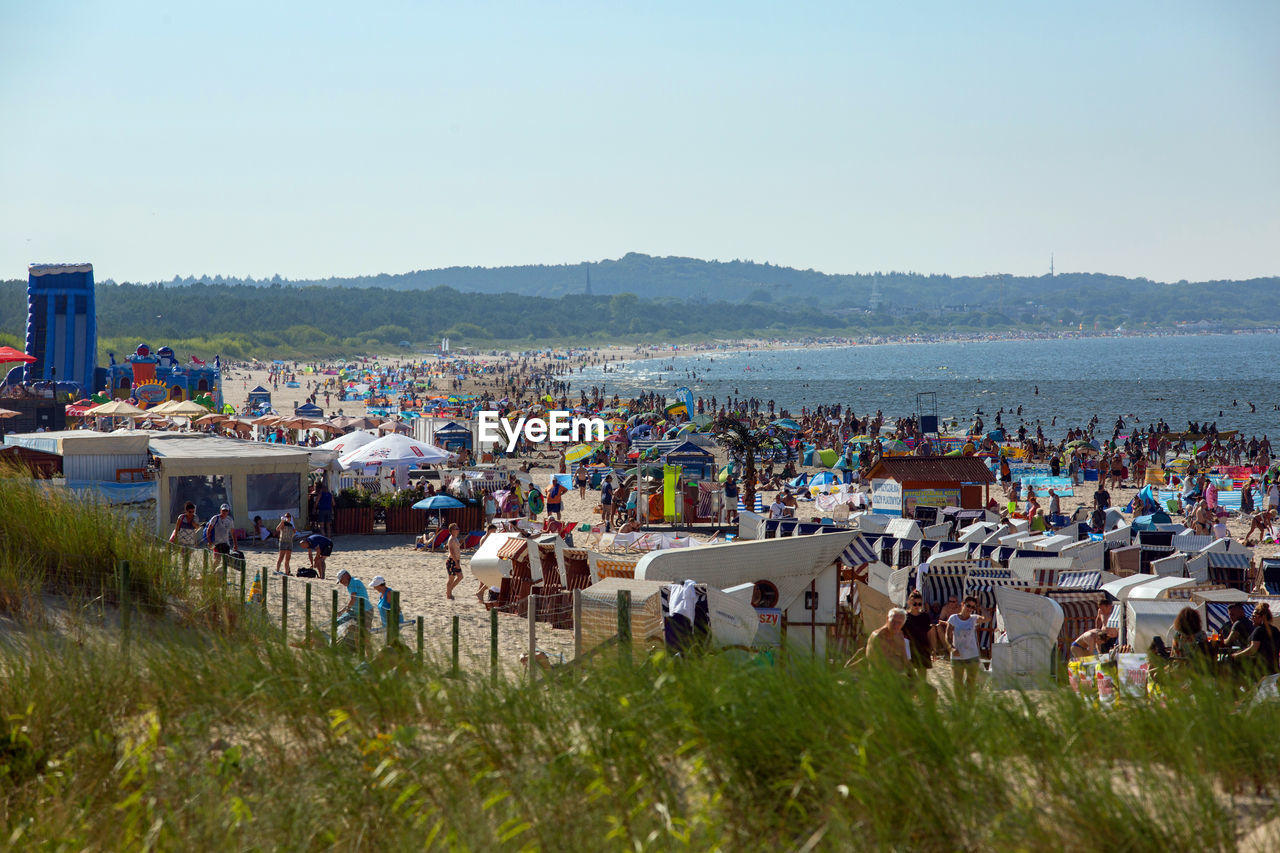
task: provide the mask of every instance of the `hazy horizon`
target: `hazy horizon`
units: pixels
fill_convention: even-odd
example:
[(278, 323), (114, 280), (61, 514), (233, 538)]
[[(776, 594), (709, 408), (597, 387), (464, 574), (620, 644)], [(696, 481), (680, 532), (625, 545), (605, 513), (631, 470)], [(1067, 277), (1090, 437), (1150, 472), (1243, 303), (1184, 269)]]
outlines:
[(93, 262), (100, 279), (165, 282), (177, 275), (310, 279), (445, 268), (571, 263), (641, 254), (757, 262), (841, 274), (896, 270), (954, 275), (1040, 275), (1049, 271), (1089, 271), (1161, 281), (1247, 279), (1280, 274), (1280, 97), (1280, 4), (1263, 2), (962, 6), (951, 4), (647, 4), (641, 7), (572, 3), (387, 4), (364, 8), (325, 2), (161, 7), (138, 1), (29, 4), (0, 0), (0, 104), (12, 125), (0, 144), (0, 279), (22, 278), (29, 262)]

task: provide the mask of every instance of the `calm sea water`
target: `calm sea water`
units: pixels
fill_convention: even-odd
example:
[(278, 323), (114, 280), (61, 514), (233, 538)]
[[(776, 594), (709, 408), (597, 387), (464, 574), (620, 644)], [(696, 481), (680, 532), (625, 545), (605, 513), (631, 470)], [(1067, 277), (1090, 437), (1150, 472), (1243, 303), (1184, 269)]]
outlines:
[[(1262, 334), (874, 345), (797, 351), (710, 353), (644, 359), (574, 375), (574, 390), (603, 384), (607, 392), (626, 396), (645, 391), (670, 392), (687, 385), (697, 397), (757, 397), (797, 413), (801, 406), (841, 403), (860, 415), (880, 409), (890, 419), (917, 412), (917, 394), (934, 393), (938, 414), (967, 426), (979, 410), (990, 430), (997, 410), (1005, 409), (1005, 427), (1016, 428), (1019, 419), (1006, 413), (1022, 405), (1022, 418), (1032, 430), (1038, 422), (1050, 437), (1060, 436), (1069, 426), (1083, 426), (1094, 413), (1108, 431), (1122, 415), (1127, 426), (1163, 418), (1174, 428), (1185, 428), (1188, 421), (1216, 421), (1220, 430), (1239, 429), (1247, 435), (1280, 434), (1280, 336)], [(934, 404), (925, 399), (919, 411), (930, 414)]]

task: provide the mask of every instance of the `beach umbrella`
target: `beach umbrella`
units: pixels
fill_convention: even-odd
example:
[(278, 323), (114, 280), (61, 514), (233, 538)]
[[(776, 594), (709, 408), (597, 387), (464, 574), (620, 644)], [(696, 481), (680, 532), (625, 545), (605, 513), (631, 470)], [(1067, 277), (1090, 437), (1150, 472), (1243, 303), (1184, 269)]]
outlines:
[(118, 417), (137, 418), (146, 414), (143, 410), (123, 400), (113, 400), (113, 401), (99, 405), (87, 411), (86, 414), (96, 417)]
[(803, 428), (795, 421), (789, 418), (783, 418), (772, 421), (772, 425), (779, 428), (791, 431), (802, 431)]
[(891, 452), (903, 452), (910, 449), (906, 443), (899, 439), (891, 439), (883, 444), (883, 450)]
[(182, 401), (169, 401), (165, 410), (165, 414), (171, 416), (193, 418), (197, 418), (208, 414), (209, 410), (198, 403), (188, 400)]
[(377, 427), (380, 431), (387, 433), (394, 433), (406, 435), (412, 433), (412, 428), (406, 424), (398, 421), (388, 421), (381, 424)]
[(209, 413), (195, 420), (196, 424), (211, 423), (219, 423), (223, 421), (228, 420), (227, 416), (217, 413)]
[(374, 441), (377, 437), (371, 433), (363, 430), (357, 430), (337, 437), (319, 445), (317, 449), (333, 450), (339, 456), (349, 453)]
[(462, 508), (465, 504), (449, 495), (437, 494), (421, 500), (413, 504), (411, 508), (418, 509), (440, 511), (447, 509)]
[(32, 363), (38, 360), (36, 358), (9, 346), (4, 346), (0, 348), (0, 364), (19, 363)]
[(454, 455), (436, 446), (395, 433), (390, 433), (340, 457), (339, 464), (344, 470), (359, 466), (373, 466), (414, 464), (418, 465), (437, 464), (453, 459)]
[(565, 454), (565, 460), (567, 464), (572, 464), (590, 456), (595, 452), (595, 448), (587, 444), (577, 444), (567, 450)]

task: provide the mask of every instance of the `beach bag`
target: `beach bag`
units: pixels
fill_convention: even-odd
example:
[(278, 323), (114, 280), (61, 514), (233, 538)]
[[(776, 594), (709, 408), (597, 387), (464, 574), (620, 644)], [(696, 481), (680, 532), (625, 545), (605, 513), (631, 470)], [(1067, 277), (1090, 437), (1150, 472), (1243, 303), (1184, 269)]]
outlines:
[(215, 527), (217, 521), (220, 516), (216, 515), (209, 519), (203, 527), (201, 536), (204, 543), (212, 546)]
[(304, 567), (297, 570), (297, 577), (302, 578), (318, 578), (318, 574), (316, 570), (308, 567)]

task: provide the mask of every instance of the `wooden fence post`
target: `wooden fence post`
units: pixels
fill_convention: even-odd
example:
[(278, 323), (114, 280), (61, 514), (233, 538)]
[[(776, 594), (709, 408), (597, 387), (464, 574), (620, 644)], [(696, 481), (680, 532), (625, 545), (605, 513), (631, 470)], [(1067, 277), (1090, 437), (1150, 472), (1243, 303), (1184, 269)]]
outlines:
[(332, 602), (330, 624), (331, 631), (330, 634), (330, 648), (336, 647), (337, 639), (337, 614), (339, 607), (339, 596), (338, 592), (335, 588), (332, 592)]
[(305, 644), (309, 649), (311, 646), (312, 604), (312, 585), (308, 583), (305, 586), (304, 598), (305, 626)]
[(366, 600), (362, 597), (357, 600), (358, 610), (358, 621), (357, 625), (358, 635), (358, 648), (359, 656), (363, 659), (365, 655), (366, 627), (367, 622), (366, 617)]
[(574, 642), (574, 655), (575, 659), (581, 656), (582, 640), (582, 589), (575, 589), (573, 592), (573, 620)]
[(536, 658), (536, 628), (537, 594), (532, 594), (527, 598), (528, 608), (528, 661), (527, 665), (528, 677), (531, 683), (537, 680), (536, 668), (538, 664)]
[(490, 621), (490, 662), (491, 666), (490, 679), (491, 683), (496, 683), (498, 672), (498, 611), (495, 609), (490, 609), (489, 613)]
[(385, 644), (388, 648), (394, 644), (394, 635), (398, 626), (395, 619), (394, 591), (388, 589), (387, 602), (386, 600), (387, 607), (381, 607), (381, 601), (378, 607), (380, 617), (385, 619)]
[(631, 660), (632, 647), (631, 604), (630, 590), (618, 590), (617, 597), (617, 631), (620, 661), (629, 664)]
[(120, 581), (119, 599), (120, 619), (123, 648), (127, 651), (129, 646), (131, 619), (130, 610), (131, 606), (130, 583), (130, 565), (128, 561), (120, 561), (119, 566), (119, 577)]
[(451, 675), (456, 678), (460, 672), (459, 648), (460, 644), (460, 624), (458, 615), (454, 615), (452, 619), (452, 662)]
[(282, 602), (281, 625), (283, 638), (287, 641), (287, 634), (288, 626), (287, 622), (288, 612), (288, 585), (289, 575), (283, 575), (281, 583), (281, 594)]
[(424, 663), (424, 617), (420, 616), (416, 618), (417, 638), (417, 660), (420, 667)]

